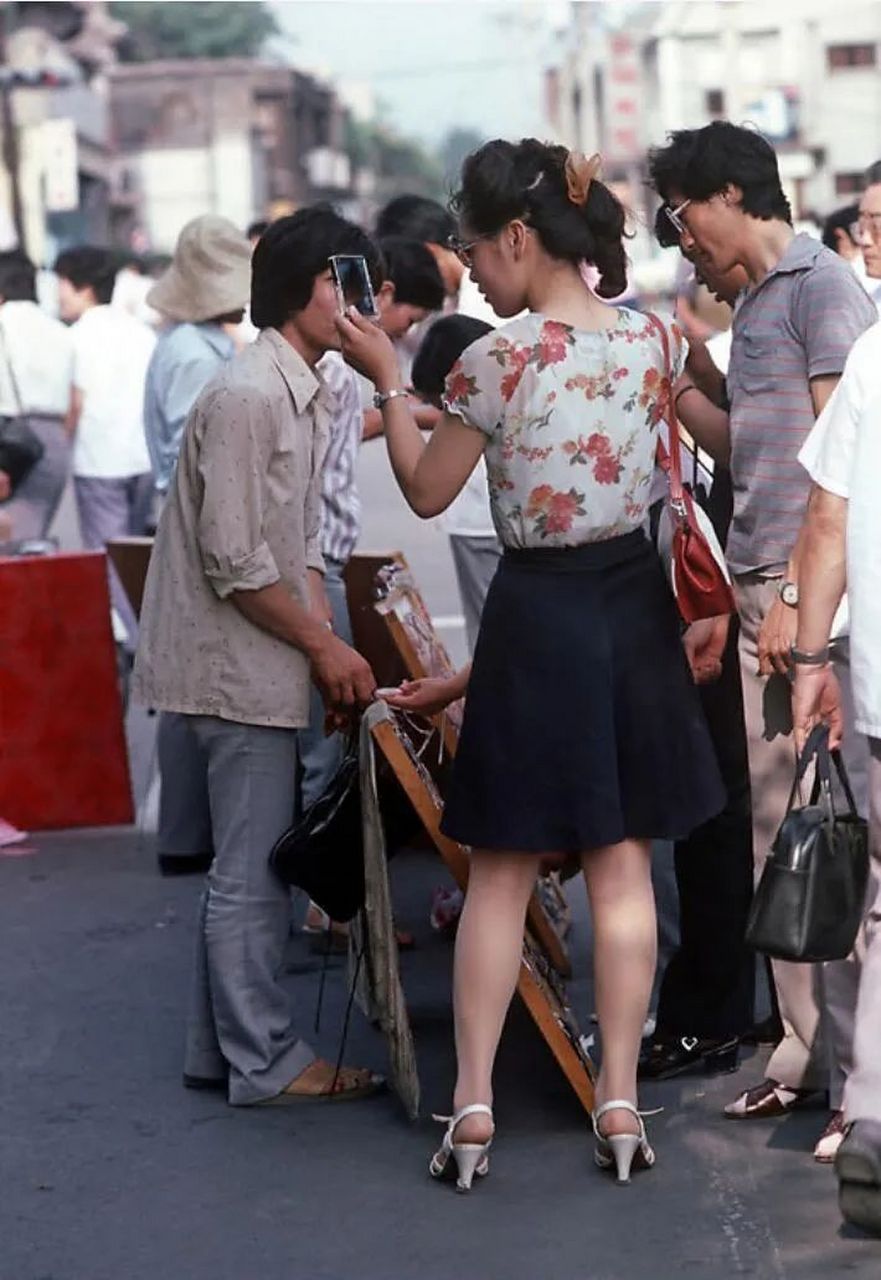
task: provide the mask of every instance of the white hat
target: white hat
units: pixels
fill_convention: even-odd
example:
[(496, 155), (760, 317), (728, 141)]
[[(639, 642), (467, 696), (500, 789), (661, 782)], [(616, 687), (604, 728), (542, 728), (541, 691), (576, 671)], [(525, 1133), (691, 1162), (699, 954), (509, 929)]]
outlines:
[(147, 295), (147, 302), (165, 317), (180, 322), (198, 323), (246, 308), (250, 297), (251, 248), (245, 236), (227, 219), (214, 215), (202, 215), (189, 222), (180, 233), (172, 264)]

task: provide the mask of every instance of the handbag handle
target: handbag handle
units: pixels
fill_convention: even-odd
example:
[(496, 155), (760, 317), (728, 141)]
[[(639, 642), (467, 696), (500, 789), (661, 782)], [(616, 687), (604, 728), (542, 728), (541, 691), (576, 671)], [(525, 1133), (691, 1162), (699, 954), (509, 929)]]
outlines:
[(800, 785), (812, 760), (817, 757), (817, 772), (811, 794), (811, 804), (816, 803), (822, 788), (833, 817), (835, 813), (830, 762), (834, 764), (848, 805), (850, 817), (858, 817), (858, 811), (843, 759), (838, 749), (830, 751), (828, 744), (828, 727), (821, 723), (815, 726), (810, 733), (797, 763), (796, 772), (786, 811), (791, 811)]
[(662, 405), (663, 416), (668, 426), (669, 450), (665, 446), (659, 436), (657, 444), (657, 460), (667, 477), (671, 500), (676, 510), (684, 513), (684, 501), (681, 468), (681, 457), (680, 430), (672, 395), (672, 364), (668, 331), (655, 313), (647, 312), (646, 317), (651, 328), (658, 333), (662, 347), (664, 359), (664, 371), (668, 389), (667, 394)]

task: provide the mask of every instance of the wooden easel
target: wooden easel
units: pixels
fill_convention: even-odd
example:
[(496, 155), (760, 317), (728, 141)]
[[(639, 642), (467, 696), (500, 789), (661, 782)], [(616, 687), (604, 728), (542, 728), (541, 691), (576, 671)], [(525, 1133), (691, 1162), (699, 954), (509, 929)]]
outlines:
[[(413, 580), (404, 557), (399, 555), (384, 563), (377, 572), (374, 589), (376, 614), (384, 621), (396, 652), (411, 679), (430, 677), (448, 678), (456, 672), (445, 647), (436, 632), (431, 617)], [(568, 924), (568, 906), (555, 873), (542, 879), (540, 889), (533, 893), (528, 910), (528, 925), (554, 967), (564, 977), (571, 977), (571, 964), (562, 935)], [(453, 757), (457, 751), (464, 704), (461, 699), (430, 719), (438, 733), (447, 756)], [(554, 918), (563, 921), (562, 931), (555, 925)]]
[[(593, 1065), (583, 1045), (576, 1021), (566, 1000), (565, 991), (541, 952), (546, 950), (545, 938), (533, 937), (534, 917), (529, 914), (517, 989), (533, 1020), (585, 1110), (590, 1114), (594, 1105), (594, 1078)], [(398, 726), (393, 712), (386, 706), (384, 715), (377, 718), (371, 730), (375, 744), (400, 783), (429, 836), (460, 888), (466, 888), (468, 873), (468, 857), (464, 848), (440, 832), (441, 800), (430, 774), (417, 757), (410, 740)], [(547, 921), (547, 928), (560, 943), (551, 925)]]

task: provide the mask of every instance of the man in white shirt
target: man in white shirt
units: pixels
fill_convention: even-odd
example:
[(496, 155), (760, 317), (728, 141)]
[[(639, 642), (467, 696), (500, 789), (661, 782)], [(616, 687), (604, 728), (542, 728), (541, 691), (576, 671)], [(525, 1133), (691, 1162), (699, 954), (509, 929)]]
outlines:
[[(152, 472), (144, 432), (143, 409), (146, 375), (155, 343), (155, 336), (147, 326), (121, 309), (110, 307), (116, 275), (116, 264), (109, 250), (85, 246), (64, 251), (54, 265), (59, 281), (59, 307), (62, 318), (70, 324), (74, 350), (73, 390), (70, 419), (75, 432), (73, 461), (74, 483), (84, 546), (102, 550), (113, 537), (144, 534), (150, 518), (153, 492)], [(122, 644), (133, 653), (137, 640), (137, 625), (133, 610), (114, 569), (110, 566), (111, 603), (127, 635)]]
[(0, 416), (23, 417), (43, 445), (43, 456), (10, 495), (10, 487), (0, 474), (0, 516), (15, 539), (45, 538), (64, 490), (69, 467), (70, 443), (64, 425), (70, 402), (73, 349), (68, 329), (41, 309), (36, 300), (36, 272), (33, 264), (19, 249), (0, 254)]
[(844, 1107), (848, 1130), (836, 1157), (842, 1213), (848, 1220), (881, 1236), (881, 502), (881, 322), (862, 335), (854, 345), (839, 384), (799, 455), (814, 482), (804, 532), (804, 552), (799, 570), (798, 631), (793, 656), (795, 675), (793, 714), (799, 741), (820, 717), (830, 724), (830, 744), (840, 742), (843, 722), (841, 692), (829, 662), (829, 642), (834, 616), (847, 586), (850, 615), (851, 670), (856, 727), (869, 741), (870, 836), (873, 866), (863, 923), (850, 965), (854, 986), (858, 986), (852, 1068), (846, 1081)]

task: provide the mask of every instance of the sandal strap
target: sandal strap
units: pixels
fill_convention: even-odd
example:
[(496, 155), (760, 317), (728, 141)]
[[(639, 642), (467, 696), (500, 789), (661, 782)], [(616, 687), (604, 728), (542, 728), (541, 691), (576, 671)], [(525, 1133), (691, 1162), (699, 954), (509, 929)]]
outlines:
[(470, 1115), (484, 1114), (493, 1119), (493, 1109), (487, 1104), (476, 1103), (467, 1105), (451, 1116), (445, 1116), (433, 1114), (432, 1119), (438, 1122), (447, 1124), (450, 1131), (454, 1130), (461, 1120)]
[(597, 1121), (610, 1111), (620, 1109), (628, 1111), (639, 1119), (640, 1113), (636, 1105), (628, 1100), (611, 1100), (596, 1108), (593, 1114)]

